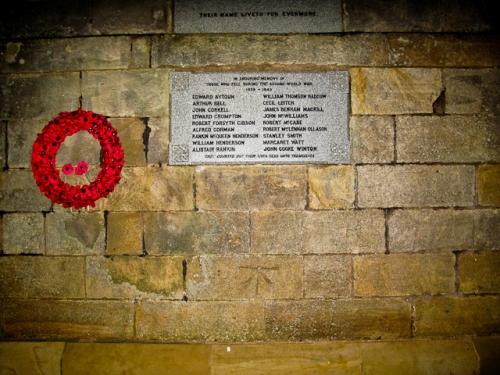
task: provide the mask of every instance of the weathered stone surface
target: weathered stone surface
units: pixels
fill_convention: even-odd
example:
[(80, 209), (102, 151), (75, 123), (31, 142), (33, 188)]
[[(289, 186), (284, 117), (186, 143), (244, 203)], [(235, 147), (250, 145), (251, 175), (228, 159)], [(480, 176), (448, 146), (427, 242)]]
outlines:
[(433, 104), (438, 98), (442, 91), (441, 74), (438, 69), (404, 68), (394, 68), (390, 69), (378, 68), (351, 68), (352, 114), (395, 114), (418, 113), (433, 113)]
[(89, 301), (35, 300), (11, 300), (4, 303), (4, 316), (5, 322), (4, 330), (6, 337), (18, 339), (62, 339), (66, 340), (77, 339), (93, 340), (98, 339), (129, 339), (133, 337), (134, 308), (132, 302), (112, 301)]
[(87, 297), (99, 299), (105, 298), (124, 299), (147, 298), (181, 299), (183, 295), (182, 257), (122, 257), (116, 256), (111, 258), (95, 257), (88, 257), (86, 267)]
[(249, 214), (244, 212), (201, 212), (172, 212), (144, 213), (144, 231), (146, 251), (151, 254), (205, 253), (230, 254), (248, 252), (249, 244)]
[(83, 106), (88, 109), (98, 113), (102, 113), (114, 117), (139, 117), (162, 116), (166, 115), (168, 111), (168, 78), (167, 71), (163, 70), (135, 70), (129, 71), (83, 72), (82, 84)]
[(477, 185), (479, 201), (479, 204), (483, 206), (489, 206), (500, 207), (500, 164), (496, 164), (494, 165), (483, 165), (479, 166), (477, 178)]
[(57, 257), (0, 257), (0, 294), (2, 297), (15, 298), (83, 298), (85, 295), (84, 262), (83, 258)]
[(109, 375), (121, 375), (131, 371), (135, 374), (178, 374), (205, 375), (210, 373), (209, 362), (211, 349), (210, 345), (199, 345), (191, 344), (187, 345), (179, 344), (172, 345), (164, 344), (98, 343), (67, 343), (62, 363), (63, 373), (76, 375), (97, 374), (105, 373)]
[(157, 340), (176, 342), (252, 341), (261, 340), (264, 336), (264, 310), (261, 304), (250, 302), (190, 302), (164, 301), (162, 302), (143, 302), (138, 305), (136, 319), (136, 330), (138, 339)]
[(490, 375), (495, 375), (500, 365), (500, 358), (498, 354), (500, 351), (500, 337), (496, 336), (491, 337), (478, 337), (473, 339), (475, 349), (479, 357), (480, 361), (480, 366), (481, 374)]
[[(100, 170), (100, 158), (101, 147), (99, 142), (89, 133), (85, 131), (80, 131), (69, 137), (67, 137), (61, 145), (56, 157), (56, 164), (60, 168), (67, 163), (71, 163), (74, 167), (81, 161), (86, 161), (91, 166), (99, 167), (97, 170)], [(95, 175), (90, 178), (91, 172), (87, 172), (85, 175), (90, 182), (95, 178)], [(25, 161), (30, 165), (31, 161), (31, 148), (28, 154), (28, 160)], [(89, 182), (82, 181), (77, 184), (86, 184)], [(75, 175), (69, 175), (72, 177), (78, 177)]]
[(78, 108), (80, 92), (79, 83), (79, 72), (73, 73), (35, 74), (11, 75), (4, 75), (0, 77), (0, 98), (2, 98), (2, 105), (0, 108), (0, 118), (51, 118), (58, 114), (61, 110), (73, 110)]
[(471, 340), (410, 340), (412, 341), (362, 343), (360, 348), (363, 366), (363, 374), (376, 375), (397, 374), (402, 373), (414, 375), (439, 374), (448, 374), (467, 375), (479, 373), (479, 362)]
[(328, 343), (282, 343), (241, 345), (230, 345), (230, 352), (227, 345), (216, 345), (212, 346), (211, 363), (212, 374), (234, 375), (243, 374), (263, 375), (264, 373), (286, 375), (307, 375), (328, 374), (361, 375), (362, 362), (358, 343), (340, 342), (330, 342)]
[(131, 167), (122, 169), (122, 177), (118, 185), (105, 202), (105, 206), (108, 210), (117, 211), (149, 211), (172, 210), (192, 210), (194, 205), (193, 190), (193, 170), (189, 167), (163, 167), (151, 166), (149, 167)]
[(352, 150), (352, 158), (355, 163), (388, 163), (394, 161), (394, 121), (392, 117), (388, 116), (351, 116), (350, 121), (350, 127)]
[(18, 43), (7, 42), (0, 46), (0, 50), (5, 53), (0, 55), (0, 71), (4, 73), (62, 71), (71, 71), (127, 68), (129, 64), (131, 55), (131, 37), (117, 37), (80, 38), (58, 39), (42, 39), (28, 40)]
[(301, 298), (303, 286), (303, 264), (301, 256), (233, 256), (229, 257), (209, 256), (199, 256), (188, 261), (186, 283), (187, 295), (189, 299), (202, 300), (230, 300), (253, 299), (282, 299)]
[(469, 249), (474, 246), (474, 224), (473, 211), (447, 209), (440, 210), (426, 209), (420, 210), (396, 210), (389, 213), (388, 220), (388, 245), (391, 252), (400, 252), (430, 250), (458, 250)]
[(352, 283), (352, 258), (349, 256), (340, 255), (322, 256), (306, 256), (304, 259), (304, 296), (307, 298), (326, 298), (347, 297), (351, 295)]
[(483, 297), (447, 297), (423, 298), (416, 301), (415, 306), (416, 311), (415, 324), (415, 332), (416, 336), (444, 336), (467, 335), (471, 334), (480, 335), (487, 335), (498, 334), (500, 331), (500, 298), (497, 296), (487, 296)]
[(464, 293), (496, 293), (500, 291), (500, 252), (492, 252), (487, 251), (483, 252), (468, 252), (459, 255), (459, 266), (460, 290)]
[(306, 212), (304, 220), (304, 230), (303, 234), (304, 248), (304, 253), (364, 253), (381, 252), (385, 251), (384, 224), (383, 212), (378, 210), (358, 210), (354, 211), (336, 211)]
[(124, 152), (125, 166), (144, 166), (146, 163), (146, 152), (144, 144), (145, 120), (137, 118), (111, 118), (110, 121), (115, 128), (117, 129)]
[(306, 168), (302, 166), (249, 166), (227, 167), (197, 167), (195, 176), (196, 186), (196, 206), (202, 209), (217, 210), (282, 209), (301, 209), (305, 208), (306, 190)]
[(33, 144), (36, 138), (48, 121), (41, 119), (23, 119), (21, 120), (9, 120), (7, 123), (7, 136), (9, 141), (8, 156), (9, 168), (28, 168), (31, 164), (31, 155)]
[(148, 124), (149, 130), (150, 128), (148, 147), (147, 158), (147, 162), (151, 164), (168, 164), (168, 151), (170, 134), (169, 129), (169, 118), (149, 118)]
[(77, 212), (73, 213), (66, 210), (47, 214), (46, 219), (46, 253), (49, 255), (100, 255), (104, 254), (105, 244), (105, 234), (104, 217), (102, 212)]
[(3, 216), (3, 228), (4, 232), (3, 239), (3, 251), (7, 254), (42, 254), (45, 252), (44, 223), (44, 216), (40, 213), (20, 213), (18, 214), (7, 214)]
[(132, 37), (131, 51), (131, 55), (130, 59), (129, 68), (149, 68), (150, 64), (151, 46), (151, 41), (150, 37)]
[(385, 65), (387, 60), (386, 42), (384, 36), (373, 34), (342, 35), (290, 35), (286, 36), (270, 35), (194, 35), (166, 35), (153, 38), (152, 51), (152, 66), (190, 66), (283, 64), (288, 65), (297, 64), (346, 66), (350, 65), (359, 66), (370, 66)]
[(39, 190), (35, 182), (32, 172), (29, 170), (10, 170), (0, 172), (0, 211), (48, 211), (51, 206), (50, 200), (43, 195)]
[(472, 206), (474, 202), (474, 166), (442, 165), (437, 166), (419, 165), (400, 165), (396, 166), (358, 166), (358, 203), (360, 207), (431, 207), (454, 206)]
[(106, 255), (141, 255), (143, 251), (143, 220), (142, 213), (136, 212), (109, 212), (107, 219), (106, 246)]
[(304, 251), (303, 240), (303, 231), (304, 233), (303, 223), (305, 215), (303, 211), (290, 211), (255, 211), (251, 213), (251, 252), (255, 253), (276, 254), (286, 254), (301, 253)]
[(482, 210), (478, 210), (474, 212), (474, 248), (477, 249), (486, 249), (484, 250), (500, 249), (500, 210), (496, 209), (486, 209)]
[(269, 301), (265, 306), (266, 336), (273, 340), (281, 340), (358, 339), (363, 338), (370, 339), (410, 337), (410, 305), (404, 301), (392, 299), (388, 300), (380, 299), (350, 299), (348, 300), (324, 301), (283, 301)]
[(352, 207), (354, 200), (354, 171), (352, 166), (314, 166), (308, 168), (308, 182), (309, 186), (308, 191), (309, 207), (313, 209), (346, 208)]
[(500, 160), (500, 126), (491, 118), (464, 116), (403, 116), (397, 118), (396, 125), (397, 162), (440, 162), (445, 163), (454, 162), (484, 162)]
[(56, 375), (61, 374), (61, 361), (63, 354), (65, 343), (59, 342), (2, 342), (0, 345), (0, 369), (1, 373), (6, 375), (29, 374)]
[(469, 34), (455, 35), (451, 34), (388, 34), (387, 39), (389, 50), (389, 64), (396, 66), (446, 67), (483, 67), (498, 66), (500, 59), (500, 54), (497, 48), (499, 37), (494, 34), (488, 36)]
[(359, 256), (354, 258), (354, 291), (356, 296), (397, 296), (450, 293), (455, 290), (455, 274), (454, 270), (455, 258), (451, 252), (444, 254), (388, 254)]
[(0, 167), (2, 170), (6, 167), (7, 155), (6, 145), (7, 129), (7, 122), (5, 121), (0, 121)]
[(445, 101), (445, 113), (467, 114), (488, 113), (498, 114), (500, 112), (499, 97), (497, 88), (500, 83), (500, 74), (498, 69), (445, 69), (443, 72), (443, 82), (446, 88)]

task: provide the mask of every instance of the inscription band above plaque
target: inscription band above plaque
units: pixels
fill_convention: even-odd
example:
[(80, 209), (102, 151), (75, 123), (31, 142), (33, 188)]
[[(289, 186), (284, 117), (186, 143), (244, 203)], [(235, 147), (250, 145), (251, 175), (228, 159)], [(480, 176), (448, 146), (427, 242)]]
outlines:
[(171, 135), (169, 153), (170, 164), (175, 165), (263, 163), (268, 164), (319, 163), (345, 163), (349, 161), (348, 116), (349, 85), (347, 71), (333, 71), (317, 73), (199, 73), (175, 72), (171, 74)]

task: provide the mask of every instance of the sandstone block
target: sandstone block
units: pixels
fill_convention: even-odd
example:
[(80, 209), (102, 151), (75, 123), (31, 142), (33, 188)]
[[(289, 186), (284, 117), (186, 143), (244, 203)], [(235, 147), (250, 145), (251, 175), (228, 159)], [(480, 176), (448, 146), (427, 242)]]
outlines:
[(379, 68), (351, 68), (352, 114), (381, 114), (433, 113), (433, 104), (442, 92), (441, 74), (438, 69), (404, 68), (383, 69)]
[(58, 257), (0, 257), (0, 296), (10, 298), (83, 298), (85, 294), (84, 267), (84, 258)]
[(6, 140), (7, 134), (6, 136), (7, 131), (6, 127), (8, 122), (4, 121), (0, 121), (0, 168), (5, 168), (7, 159)]
[(350, 256), (338, 255), (331, 255), (322, 256), (306, 256), (304, 259), (304, 298), (326, 298), (347, 297), (351, 295), (352, 283), (352, 259)]
[(494, 375), (497, 371), (499, 367), (500, 363), (500, 359), (498, 355), (500, 351), (500, 338), (497, 336), (490, 337), (480, 337), (474, 338), (474, 345), (475, 349), (478, 354), (480, 361), (480, 366), (481, 374)]
[(49, 255), (100, 255), (104, 254), (105, 244), (105, 232), (104, 217), (102, 212), (79, 212), (73, 213), (66, 210), (65, 211), (55, 212), (47, 214), (46, 219), (46, 253)]
[(115, 128), (117, 129), (124, 152), (125, 166), (142, 166), (146, 165), (146, 155), (144, 143), (145, 126), (144, 119), (134, 118), (111, 118), (110, 121)]
[(301, 209), (305, 208), (306, 188), (306, 168), (302, 166), (239, 166), (235, 167), (197, 167), (195, 176), (197, 207), (203, 209), (212, 210), (291, 209)]
[(175, 342), (205, 342), (224, 341), (228, 342), (261, 340), (264, 335), (264, 313), (262, 304), (250, 302), (193, 302), (164, 301), (160, 302), (143, 302), (137, 307), (136, 325), (137, 337), (141, 339)]
[(131, 55), (130, 59), (129, 68), (150, 68), (151, 43), (151, 39), (148, 37), (132, 37), (131, 51)]
[(80, 92), (79, 83), (79, 72), (73, 73), (35, 74), (11, 75), (5, 75), (0, 78), (0, 96), (2, 99), (2, 105), (0, 109), (0, 118), (32, 118), (49, 119), (53, 117), (63, 110), (68, 111), (78, 108)]
[(455, 274), (454, 270), (455, 258), (452, 253), (444, 254), (391, 254), (359, 256), (354, 258), (354, 291), (356, 296), (399, 296), (429, 294), (453, 293), (455, 286)]
[(486, 296), (484, 297), (447, 297), (423, 298), (416, 301), (415, 306), (416, 311), (415, 326), (415, 332), (416, 336), (430, 336), (481, 335), (492, 335), (500, 332), (500, 299), (496, 296)]
[(143, 221), (142, 214), (138, 212), (109, 212), (107, 219), (106, 246), (106, 255), (119, 255), (123, 254), (130, 255), (141, 255), (143, 251)]
[(380, 299), (349, 299), (347, 300), (325, 301), (320, 300), (312, 302), (308, 301), (269, 301), (265, 306), (266, 336), (272, 340), (317, 340), (354, 339), (381, 339), (410, 337), (410, 305), (403, 301), (392, 299), (388, 300)]
[(460, 291), (464, 293), (496, 293), (500, 291), (500, 252), (494, 252), (487, 251), (483, 252), (469, 252), (461, 254), (460, 253), (459, 260)]
[(205, 253), (231, 254), (248, 252), (249, 244), (249, 214), (244, 212), (176, 212), (144, 213), (144, 226), (145, 244), (147, 252), (152, 254)]
[(227, 257), (211, 256), (201, 256), (193, 258), (188, 262), (186, 284), (188, 298), (198, 300), (229, 300), (252, 299), (282, 299), (301, 298), (303, 285), (303, 267), (302, 256), (240, 256)]
[(400, 165), (396, 166), (358, 166), (358, 202), (360, 207), (431, 207), (454, 206), (472, 206), (474, 202), (474, 166), (446, 165), (432, 166), (422, 165)]
[(305, 214), (301, 211), (255, 211), (251, 213), (251, 252), (255, 253), (276, 254), (287, 254), (300, 253), (304, 252), (303, 239), (304, 230), (303, 225)]
[(394, 121), (392, 117), (386, 116), (351, 116), (350, 121), (350, 126), (352, 150), (352, 157), (354, 162), (359, 163), (388, 163), (394, 161)]
[(479, 198), (479, 204), (483, 206), (489, 206), (500, 207), (500, 164), (496, 164), (494, 165), (483, 165), (479, 166), (477, 178), (477, 186)]
[(150, 164), (168, 164), (168, 160), (169, 134), (169, 119), (165, 117), (166, 118), (149, 118), (148, 122), (148, 126), (150, 130), (149, 137), (147, 157), (147, 162)]
[(86, 267), (87, 297), (99, 299), (107, 298), (122, 299), (149, 298), (154, 299), (181, 299), (183, 295), (182, 257), (123, 257), (117, 256), (112, 258), (88, 257)]
[(10, 300), (4, 304), (4, 330), (6, 337), (17, 339), (61, 340), (81, 339), (85, 340), (108, 339), (121, 340), (133, 338), (134, 310), (133, 302), (111, 301), (29, 300)]
[(310, 208), (315, 209), (344, 208), (352, 207), (354, 200), (354, 171), (352, 166), (316, 166), (308, 168), (308, 182), (309, 186), (308, 193), (309, 204)]
[(6, 374), (35, 374), (52, 375), (61, 374), (61, 362), (65, 345), (63, 342), (2, 342), (0, 345), (0, 369)]
[(3, 250), (5, 254), (43, 254), (45, 250), (44, 216), (40, 213), (21, 213), (17, 214), (5, 214), (3, 217), (3, 229), (4, 233), (3, 238)]
[(0, 210), (5, 211), (48, 211), (51, 206), (50, 200), (43, 195), (39, 190), (36, 184), (33, 176), (31, 170), (10, 170), (0, 173)]
[(464, 163), (495, 161), (500, 160), (500, 138), (498, 134), (500, 129), (493, 119), (467, 116), (402, 116), (397, 119), (396, 126), (397, 130), (396, 134), (397, 156), (399, 162), (440, 162), (444, 163), (455, 162), (466, 162)]
[[(83, 160), (87, 162), (91, 168), (89, 170), (85, 175), (88, 181), (92, 181), (97, 175), (98, 171), (100, 168), (100, 157), (101, 147), (98, 141), (89, 133), (85, 131), (80, 131), (66, 138), (62, 144), (56, 157), (56, 164), (61, 168), (65, 163), (70, 163), (76, 166), (79, 162)], [(27, 162), (29, 167), (31, 160), (31, 148), (27, 156), (28, 158)], [(74, 178), (79, 178), (78, 176), (74, 175), (65, 176), (64, 174), (61, 174), (63, 181), (65, 177)], [(87, 184), (87, 181), (83, 180), (71, 184)], [(94, 174), (92, 169), (97, 169)]]
[(474, 248), (487, 250), (500, 249), (500, 210), (496, 209), (476, 210), (473, 215), (475, 233), (474, 231)]
[(168, 110), (168, 79), (167, 72), (163, 70), (135, 70), (133, 71), (112, 71), (100, 72), (96, 71), (83, 73), (82, 84), (83, 106), (89, 110), (109, 116), (116, 117), (139, 117), (162, 116), (166, 115)]

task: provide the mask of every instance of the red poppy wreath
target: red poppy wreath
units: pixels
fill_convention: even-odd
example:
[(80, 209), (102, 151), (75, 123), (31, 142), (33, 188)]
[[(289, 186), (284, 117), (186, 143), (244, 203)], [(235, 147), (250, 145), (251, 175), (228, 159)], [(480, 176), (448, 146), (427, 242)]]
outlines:
[[(124, 162), (124, 152), (121, 146), (117, 131), (110, 123), (105, 116), (88, 111), (79, 109), (72, 112), (63, 112), (47, 124), (38, 136), (33, 145), (31, 165), (35, 180), (41, 192), (47, 196), (52, 202), (60, 204), (67, 208), (74, 208), (95, 207), (95, 203), (98, 199), (108, 196), (119, 182), (121, 177), (121, 172)], [(71, 185), (63, 181), (60, 177), (60, 172), (56, 166), (56, 156), (61, 145), (67, 137), (80, 131), (86, 131), (100, 142), (102, 156), (101, 169), (93, 181), (85, 185)], [(83, 160), (74, 168), (75, 174), (80, 175), (85, 173), (88, 169), (87, 163)], [(65, 164), (62, 169), (63, 174), (74, 173), (72, 164)]]

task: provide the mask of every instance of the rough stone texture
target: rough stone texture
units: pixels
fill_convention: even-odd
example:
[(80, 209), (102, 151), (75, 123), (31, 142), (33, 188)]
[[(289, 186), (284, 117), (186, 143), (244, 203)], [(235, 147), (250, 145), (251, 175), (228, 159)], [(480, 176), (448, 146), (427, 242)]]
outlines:
[(142, 166), (146, 165), (146, 153), (143, 139), (145, 130), (145, 126), (144, 119), (134, 118), (111, 118), (110, 121), (117, 130), (124, 152), (125, 162), (125, 166)]
[(120, 375), (132, 372), (137, 375), (156, 374), (178, 374), (205, 375), (210, 373), (209, 363), (211, 347), (207, 345), (189, 345), (177, 344), (173, 345), (163, 344), (153, 344), (81, 343), (67, 343), (62, 363), (63, 374), (84, 375), (91, 373), (96, 374)]
[(156, 340), (180, 342), (221, 342), (253, 341), (262, 339), (264, 335), (264, 310), (261, 304), (250, 302), (165, 302), (143, 302), (137, 306), (136, 323), (137, 338), (145, 340)]
[(102, 212), (77, 212), (73, 213), (66, 210), (62, 211), (50, 213), (46, 215), (46, 253), (49, 255), (99, 255), (104, 254), (105, 244), (105, 234), (104, 217)]
[(500, 292), (500, 252), (489, 252), (468, 252), (459, 255), (459, 267), (460, 291), (464, 293), (496, 293)]
[(500, 249), (500, 210), (488, 209), (476, 211), (474, 215), (474, 226), (475, 230), (474, 235), (474, 248), (477, 249), (486, 249), (484, 250)]
[(498, 354), (500, 351), (500, 337), (496, 336), (491, 337), (482, 337), (474, 338), (474, 344), (475, 348), (480, 360), (480, 364), (481, 374), (488, 375), (495, 375), (500, 365), (500, 358)]
[(442, 250), (460, 250), (469, 249), (474, 246), (475, 229), (474, 222), (473, 211), (447, 209), (441, 210), (424, 209), (420, 210), (395, 210), (390, 213), (388, 219), (388, 245), (391, 252), (399, 252), (429, 250), (433, 251)]
[(4, 233), (3, 238), (3, 250), (5, 254), (43, 254), (45, 251), (44, 224), (44, 216), (40, 213), (20, 213), (18, 214), (7, 214), (3, 216), (3, 229)]
[(131, 57), (131, 37), (100, 37), (95, 38), (49, 39), (26, 40), (18, 43), (7, 42), (0, 45), (0, 72), (5, 73), (59, 71), (71, 71), (127, 68)]
[(195, 179), (196, 183), (196, 206), (201, 209), (218, 210), (287, 209), (301, 209), (305, 208), (306, 186), (306, 168), (302, 166), (259, 166), (225, 167), (204, 167), (196, 167)]
[(107, 219), (106, 246), (106, 255), (141, 255), (143, 251), (143, 218), (141, 213), (137, 212), (109, 212)]
[(87, 257), (86, 278), (87, 297), (99, 299), (105, 298), (122, 299), (148, 298), (181, 299), (183, 295), (182, 257), (132, 257), (126, 256), (109, 258), (93, 257)]
[(48, 211), (51, 206), (51, 202), (39, 190), (36, 184), (33, 176), (31, 170), (10, 170), (0, 172), (0, 211)]
[(180, 254), (204, 253), (231, 254), (248, 252), (249, 244), (249, 213), (240, 212), (162, 212), (160, 213), (144, 213), (144, 231), (146, 252), (153, 254)]
[(274, 340), (298, 340), (369, 339), (379, 339), (410, 337), (410, 305), (404, 301), (392, 299), (388, 300), (380, 299), (323, 301), (285, 301), (271, 301), (266, 304), (265, 309), (266, 336)]
[(384, 36), (374, 34), (368, 35), (291, 35), (287, 36), (267, 35), (166, 35), (153, 38), (152, 51), (152, 67), (169, 66), (202, 66), (225, 65), (268, 65), (272, 64), (287, 65), (293, 64), (343, 66), (351, 65), (358, 66), (370, 66), (385, 65), (387, 61), (387, 46)]
[(84, 263), (83, 258), (56, 257), (0, 257), (0, 294), (2, 297), (15, 298), (85, 298)]
[(418, 299), (415, 304), (416, 315), (415, 320), (415, 332), (416, 336), (439, 336), (462, 335), (487, 335), (498, 334), (500, 331), (500, 298), (497, 296), (487, 296), (483, 297), (446, 297), (426, 298)]
[(308, 256), (304, 258), (304, 298), (326, 298), (347, 297), (351, 295), (352, 283), (352, 258), (349, 256), (343, 256), (334, 255), (330, 256)]
[(354, 258), (354, 291), (356, 296), (397, 296), (450, 293), (455, 290), (455, 274), (454, 270), (455, 258), (452, 253), (444, 254), (389, 254), (360, 256)]
[(150, 130), (147, 157), (147, 162), (151, 164), (168, 164), (168, 151), (170, 134), (169, 129), (169, 118), (149, 118), (148, 125)]
[(133, 37), (131, 47), (131, 56), (129, 66), (131, 68), (149, 68), (150, 64), (151, 44), (151, 39), (148, 37)]
[(405, 116), (397, 118), (396, 125), (397, 162), (440, 162), (444, 163), (455, 162), (477, 162), (500, 161), (500, 125), (494, 119), (466, 116)]
[(352, 68), (351, 73), (351, 86), (352, 114), (395, 114), (418, 113), (432, 113), (434, 103), (442, 92), (441, 74), (438, 69), (404, 68), (383, 69), (377, 68)]
[(498, 66), (500, 61), (500, 53), (496, 47), (499, 42), (499, 36), (493, 33), (487, 36), (480, 34), (407, 34), (402, 35), (397, 33), (395, 34), (387, 34), (387, 40), (389, 51), (388, 64), (392, 66), (448, 67), (487, 67)]
[(83, 72), (82, 84), (83, 106), (88, 110), (114, 117), (138, 117), (163, 116), (168, 113), (168, 78), (167, 71), (163, 70), (136, 70), (132, 71)]
[(392, 117), (386, 116), (351, 116), (350, 121), (350, 127), (352, 154), (352, 158), (355, 163), (388, 163), (394, 161), (394, 121)]
[(477, 177), (477, 184), (479, 203), (482, 206), (489, 206), (500, 207), (500, 163), (495, 165), (485, 165), (479, 166)]
[[(75, 166), (82, 160), (86, 161), (91, 166), (100, 166), (100, 157), (101, 147), (99, 141), (94, 138), (91, 134), (85, 131), (80, 131), (69, 137), (67, 137), (58, 152), (56, 158), (56, 163), (61, 169), (64, 164), (69, 163), (73, 164)], [(28, 163), (31, 163), (31, 149), (28, 154), (29, 158)], [(86, 172), (86, 176), (90, 175), (90, 172)]]
[(308, 168), (308, 182), (309, 186), (308, 191), (309, 207), (313, 209), (346, 208), (352, 207), (354, 200), (354, 169), (350, 166), (315, 166)]
[(213, 256), (201, 256), (191, 259), (188, 263), (186, 282), (187, 297), (191, 300), (229, 300), (252, 299), (282, 299), (301, 298), (303, 286), (303, 267), (302, 256), (255, 256), (244, 256), (221, 257)]
[(79, 73), (39, 74), (7, 75), (0, 76), (0, 97), (2, 101), (2, 105), (0, 108), (0, 118), (40, 118), (49, 119), (53, 117), (63, 110), (67, 111), (74, 110), (78, 108), (80, 92), (79, 83)]
[(149, 211), (172, 210), (192, 210), (194, 205), (193, 190), (193, 170), (189, 167), (161, 167), (153, 166), (151, 167), (132, 167), (123, 169), (120, 182), (105, 202), (105, 206), (108, 210), (117, 211)]
[(498, 69), (445, 69), (443, 72), (443, 82), (446, 88), (445, 101), (445, 113), (470, 114), (484, 113), (487, 114), (496, 114), (500, 113), (498, 86), (500, 83), (500, 74)]
[(251, 213), (251, 252), (255, 253), (278, 254), (286, 254), (301, 253), (304, 251), (303, 240), (303, 231), (304, 213), (301, 211), (256, 211)]
[(6, 167), (7, 155), (6, 145), (7, 135), (7, 122), (5, 121), (0, 121), (0, 169), (3, 169), (2, 170)]
[(474, 202), (474, 166), (437, 165), (433, 166), (421, 165), (402, 165), (400, 166), (358, 166), (358, 203), (360, 207), (419, 207), (472, 206)]
[(6, 337), (18, 339), (39, 339), (43, 340), (58, 339), (70, 340), (75, 339), (131, 339), (133, 335), (133, 303), (120, 301), (89, 301), (35, 300), (11, 300), (4, 303), (4, 330)]
[(2, 342), (0, 345), (0, 372), (5, 375), (28, 374), (57, 375), (61, 375), (61, 361), (63, 354), (65, 344), (61, 342)]

